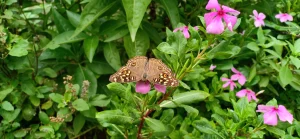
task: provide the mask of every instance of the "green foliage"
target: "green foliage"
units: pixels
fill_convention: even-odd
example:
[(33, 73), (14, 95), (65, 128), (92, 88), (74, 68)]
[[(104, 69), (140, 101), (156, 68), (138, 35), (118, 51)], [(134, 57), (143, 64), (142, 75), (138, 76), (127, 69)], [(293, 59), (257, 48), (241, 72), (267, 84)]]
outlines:
[[(280, 138), (297, 139), (300, 135), (300, 113), (299, 109), (300, 101), (300, 50), (299, 1), (281, 0), (283, 1), (220, 0), (219, 3), (241, 11), (232, 32), (227, 29), (220, 35), (207, 34), (206, 29), (204, 14), (211, 11), (204, 9), (208, 1), (180, 0), (89, 0), (32, 1), (0, 0), (0, 117), (0, 138), (128, 138), (147, 138), (151, 139), (160, 138), (180, 139), (185, 138)], [(145, 95), (135, 92), (136, 83), (108, 83), (109, 76), (125, 65), (127, 60), (136, 56), (143, 56), (160, 59), (171, 69), (181, 84), (177, 87), (168, 87), (165, 94), (158, 92), (153, 89)], [(278, 125), (270, 126), (264, 123), (264, 113), (257, 113), (257, 105), (285, 106), (294, 118), (292, 124), (278, 120)], [(243, 86), (236, 82), (237, 86), (232, 90), (222, 85), (226, 84), (221, 78), (229, 78), (234, 74), (230, 71), (233, 67), (240, 71), (246, 78), (247, 82)], [(266, 15), (265, 26), (259, 27), (254, 27), (254, 19), (250, 17), (254, 9)], [(246, 97), (237, 98), (237, 92), (243, 89), (252, 89), (256, 94), (257, 102)], [(293, 21), (281, 23), (275, 16), (278, 12), (287, 13), (293, 15)], [(191, 37), (186, 38), (182, 30), (174, 31), (177, 27), (185, 27)], [(211, 65), (217, 66), (214, 70), (210, 69)]]

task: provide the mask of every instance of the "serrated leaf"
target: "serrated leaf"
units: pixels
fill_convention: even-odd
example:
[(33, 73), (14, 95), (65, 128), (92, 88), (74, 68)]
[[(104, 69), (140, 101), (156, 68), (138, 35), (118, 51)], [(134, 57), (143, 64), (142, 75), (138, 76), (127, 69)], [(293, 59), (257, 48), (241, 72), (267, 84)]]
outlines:
[(80, 111), (84, 111), (89, 109), (89, 107), (86, 101), (82, 99), (79, 99), (75, 100), (73, 103), (72, 101), (72, 105), (76, 110)]
[(98, 36), (93, 36), (86, 38), (84, 41), (83, 46), (85, 54), (88, 59), (90, 63), (92, 63), (95, 52), (98, 46), (99, 41)]
[(150, 4), (151, 0), (141, 0), (143, 1), (137, 0), (122, 0), (123, 5), (126, 13), (128, 27), (130, 34), (132, 42), (134, 42), (136, 38), (136, 34), (143, 18), (149, 4)]

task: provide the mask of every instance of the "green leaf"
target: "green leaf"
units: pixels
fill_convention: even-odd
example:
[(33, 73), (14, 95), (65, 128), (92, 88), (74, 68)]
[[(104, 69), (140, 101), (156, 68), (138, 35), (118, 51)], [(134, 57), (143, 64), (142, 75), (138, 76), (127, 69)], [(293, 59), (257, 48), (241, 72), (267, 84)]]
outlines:
[(74, 35), (74, 31), (66, 31), (68, 32), (64, 32), (56, 36), (55, 37), (55, 38), (48, 43), (44, 48), (45, 49), (55, 49), (61, 45), (62, 44), (70, 43), (75, 42), (77, 42), (85, 39), (89, 36), (85, 35), (87, 34), (81, 33), (75, 37), (70, 37), (73, 33)]
[(104, 56), (106, 60), (111, 66), (112, 67), (117, 71), (121, 66), (120, 55), (118, 50), (115, 44), (113, 43), (107, 43), (103, 46)]
[(79, 132), (80, 134), (80, 132), (83, 127), (85, 123), (85, 117), (81, 114), (77, 114), (73, 122), (73, 128), (76, 136)]
[(166, 109), (168, 110), (164, 110), (162, 113), (161, 118), (160, 116), (160, 121), (161, 121), (165, 124), (169, 124), (174, 116), (174, 110), (172, 109)]
[(272, 50), (268, 49), (264, 49), (265, 52), (267, 52), (276, 57), (279, 59), (281, 59), (281, 56), (279, 54)]
[(48, 100), (48, 101), (42, 104), (41, 108), (46, 110), (52, 107), (53, 103), (51, 100)]
[(95, 60), (96, 56), (93, 61), (93, 63), (87, 63), (87, 68), (89, 69), (96, 74), (100, 75), (107, 74), (112, 74), (116, 71), (103, 59), (105, 58), (101, 59), (96, 59)]
[(24, 129), (20, 129), (13, 132), (14, 137), (19, 138), (25, 137), (28, 132), (28, 130)]
[(257, 76), (256, 71), (256, 64), (253, 64), (251, 68), (250, 73), (248, 78), (248, 82), (251, 82), (254, 77)]
[(52, 68), (46, 67), (48, 68), (44, 68), (42, 71), (46, 74), (45, 75), (51, 78), (56, 78), (57, 76), (56, 70), (55, 72)]
[(159, 120), (150, 118), (145, 118), (145, 121), (146, 123), (153, 131), (158, 132), (162, 132), (166, 130), (166, 128), (164, 124)]
[(231, 45), (230, 45), (228, 41), (222, 41), (222, 42), (218, 44), (218, 45), (214, 47), (207, 53), (207, 57), (210, 59), (216, 58), (217, 59), (227, 59), (232, 57), (236, 55), (240, 52), (241, 48), (239, 46)]
[(100, 16), (109, 9), (115, 4), (117, 3), (117, 1), (107, 0), (90, 0), (90, 1), (84, 8), (81, 14), (80, 21), (80, 22), (76, 29), (73, 33), (71, 37), (72, 38), (76, 36), (91, 24), (96, 20), (97, 20), (99, 16)]
[(60, 33), (68, 31), (74, 30), (74, 28), (67, 19), (66, 19), (58, 12), (57, 12), (55, 8), (50, 9), (52, 10), (52, 15), (54, 20), (53, 20), (57, 29), (59, 32)]
[(76, 110), (81, 111), (88, 110), (89, 108), (89, 107), (85, 100), (81, 99), (79, 99), (75, 100), (73, 103), (72, 101), (72, 105)]
[(103, 94), (97, 94), (96, 96), (90, 99), (89, 103), (94, 106), (103, 107), (107, 106), (110, 102), (110, 98)]
[(110, 42), (121, 38), (122, 37), (123, 37), (129, 33), (128, 27), (126, 26), (122, 26), (124, 27), (117, 28), (117, 29), (112, 31), (108, 33), (107, 34), (106, 40), (105, 38), (104, 42)]
[(134, 42), (136, 38), (136, 34), (143, 18), (149, 4), (150, 4), (151, 0), (122, 0), (123, 5), (126, 13), (128, 27), (130, 34), (132, 42)]
[(138, 30), (135, 40), (135, 42), (132, 42), (129, 36), (125, 36), (124, 39), (124, 46), (127, 53), (130, 59), (131, 58), (135, 56), (142, 56), (146, 55), (146, 53), (148, 49), (150, 46), (150, 41), (148, 36), (142, 29)]
[(168, 43), (164, 42), (160, 43), (157, 47), (158, 50), (166, 54), (178, 55), (177, 54), (177, 50), (173, 47), (171, 47)]
[(103, 111), (96, 113), (96, 117), (99, 123), (103, 125), (105, 127), (109, 126), (109, 124), (123, 125), (126, 124), (133, 124), (131, 123), (135, 120), (132, 117), (124, 115), (124, 113), (122, 111), (118, 110), (106, 110), (104, 111)]
[(37, 107), (40, 105), (40, 100), (37, 96), (33, 95), (28, 97), (30, 98), (29, 99), (32, 104)]
[(154, 41), (157, 45), (162, 42), (162, 39), (160, 35), (157, 30), (157, 28), (154, 28), (150, 23), (146, 22), (142, 22), (142, 24), (143, 28), (148, 35), (152, 41)]
[(53, 93), (49, 94), (49, 96), (51, 99), (52, 100), (57, 103), (63, 103), (64, 97), (60, 94), (56, 93)]
[(0, 92), (0, 101), (3, 101), (6, 96), (13, 91), (14, 88), (13, 87), (9, 87), (1, 91)]
[(182, 93), (179, 93), (174, 95), (172, 100), (167, 100), (163, 101), (160, 105), (160, 107), (166, 107), (173, 108), (177, 107), (177, 104), (188, 104), (197, 102), (201, 101), (205, 99), (209, 96), (209, 93), (199, 90), (193, 90), (191, 91), (186, 92)]
[(98, 46), (99, 41), (98, 36), (91, 36), (93, 37), (89, 37), (84, 40), (83, 46), (85, 54), (87, 57), (90, 63), (92, 63), (95, 52)]
[(173, 29), (175, 29), (180, 21), (180, 17), (178, 9), (179, 9), (178, 6), (178, 1), (176, 0), (160, 0), (160, 2), (163, 6), (171, 22)]
[(285, 131), (280, 129), (276, 127), (273, 127), (269, 126), (265, 128), (267, 129), (265, 130), (267, 130), (272, 133), (282, 137), (285, 135)]
[(13, 106), (10, 102), (7, 101), (3, 101), (1, 105), (2, 108), (7, 111), (14, 111), (14, 107)]
[(29, 46), (29, 42), (27, 40), (21, 39), (17, 41), (16, 44), (13, 45), (11, 50), (9, 51), (9, 55), (19, 57), (24, 56), (28, 54), (28, 51), (27, 50)]
[(109, 90), (117, 95), (122, 98), (125, 99), (127, 98), (126, 93), (126, 87), (125, 87), (120, 83), (113, 82), (113, 83), (108, 84), (107, 87)]
[(258, 52), (259, 50), (259, 49), (258, 45), (254, 42), (251, 42), (247, 44), (247, 48), (255, 52)]
[(39, 116), (40, 121), (44, 124), (47, 125), (45, 124), (49, 124), (50, 120), (49, 116), (44, 112), (42, 111), (40, 111), (38, 116)]
[(186, 53), (187, 47), (186, 48), (187, 41), (186, 39), (181, 32), (173, 32), (168, 29), (167, 30), (167, 43), (171, 45), (171, 47), (176, 48), (177, 52), (177, 56), (180, 58), (184, 58)]
[[(97, 85), (98, 87), (97, 80), (97, 79), (94, 73), (90, 70), (88, 68), (78, 67), (75, 71), (75, 76), (74, 74), (75, 80), (73, 81), (81, 87), (83, 86), (83, 81), (87, 80), (89, 82), (88, 91), (87, 89), (88, 97), (94, 96), (96, 94), (97, 90)], [(78, 90), (79, 92), (79, 87)]]
[(297, 67), (298, 70), (300, 67), (300, 59), (296, 57), (292, 56), (290, 56), (291, 63)]
[(300, 53), (300, 39), (297, 39), (294, 44), (295, 52), (296, 53)]
[(194, 127), (201, 132), (208, 134), (210, 134), (218, 136), (220, 138), (225, 139), (227, 138), (222, 135), (215, 129), (210, 125), (209, 121), (203, 118), (199, 119), (201, 120), (197, 120), (192, 123), (193, 127)]
[(33, 80), (23, 80), (21, 84), (21, 90), (24, 91), (27, 95), (32, 96), (30, 95), (35, 95), (36, 91), (36, 89), (35, 84)]
[(265, 38), (263, 31), (261, 27), (259, 27), (257, 33), (257, 37), (259, 44), (265, 44), (266, 39)]
[(123, 26), (126, 26), (126, 22), (124, 22), (124, 21), (120, 19), (121, 20), (110, 19), (112, 20), (109, 20), (105, 21), (102, 25), (101, 23), (100, 30), (99, 34), (101, 35), (105, 35), (110, 33), (114, 31), (117, 31), (117, 29)]
[(285, 65), (280, 68), (279, 74), (279, 78), (281, 81), (284, 88), (287, 84), (291, 83), (292, 79), (293, 79), (293, 75), (291, 71), (288, 66), (290, 64), (287, 64)]
[(256, 113), (255, 114), (256, 103), (249, 103), (247, 98), (246, 97), (242, 97), (244, 98), (239, 99), (237, 103), (235, 103), (232, 99), (232, 103), (235, 111), (239, 116), (240, 119), (246, 119), (250, 117), (255, 117)]

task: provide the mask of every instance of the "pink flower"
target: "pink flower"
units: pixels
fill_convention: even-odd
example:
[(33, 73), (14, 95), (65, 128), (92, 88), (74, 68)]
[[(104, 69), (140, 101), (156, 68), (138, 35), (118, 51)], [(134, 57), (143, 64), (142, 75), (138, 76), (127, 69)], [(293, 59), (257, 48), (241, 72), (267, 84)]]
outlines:
[(226, 81), (225, 85), (224, 83), (222, 87), (225, 88), (228, 86), (230, 86), (230, 89), (231, 91), (234, 90), (234, 89), (236, 86), (235, 82), (231, 79), (225, 78), (221, 78), (222, 81)]
[(274, 106), (262, 105), (258, 105), (258, 109), (257, 112), (262, 112), (264, 113), (263, 117), (264, 119), (264, 123), (270, 125), (274, 126), (277, 125), (277, 115), (278, 115), (280, 120), (283, 121), (288, 121), (291, 125), (293, 120), (293, 115), (287, 111), (287, 110), (283, 105), (279, 105), (279, 107), (278, 108)]
[(216, 68), (216, 65), (211, 64), (209, 70), (212, 71)]
[(236, 73), (230, 77), (232, 78), (230, 79), (234, 80), (238, 80), (238, 81), (240, 85), (244, 85), (246, 81), (246, 77), (240, 72), (233, 67), (231, 70), (232, 70), (232, 72)]
[(265, 17), (266, 18), (265, 14), (261, 13), (257, 14), (259, 13), (255, 10), (253, 10), (253, 12), (254, 16), (250, 15), (255, 21), (254, 23), (256, 27), (264, 26), (265, 25), (264, 22)]
[[(172, 31), (175, 32), (179, 31), (178, 30), (182, 31), (182, 32), (185, 37), (185, 38), (189, 38), (190, 36), (189, 32), (188, 31), (188, 26), (184, 26), (182, 27), (176, 28)], [(200, 29), (196, 26), (193, 28), (196, 30)]]
[[(135, 87), (136, 92), (140, 93), (145, 94), (149, 92), (151, 88), (151, 85), (149, 81), (138, 81), (136, 84), (136, 89)], [(156, 85), (155, 83), (154, 88), (159, 92), (165, 93), (166, 89), (166, 86), (161, 85), (157, 84)]]
[(216, 9), (216, 11), (213, 11), (204, 15), (204, 17), (206, 25), (206, 29), (207, 33), (216, 34), (221, 34), (224, 30), (224, 25), (222, 21), (222, 19), (224, 20), (229, 30), (232, 31), (233, 26), (236, 24), (237, 18), (236, 16), (240, 14), (240, 12), (233, 9), (229, 7), (225, 6), (219, 4), (217, 0), (209, 0), (207, 6), (206, 4), (206, 8), (207, 10)]
[(287, 13), (279, 13), (281, 14), (277, 14), (275, 17), (281, 20), (280, 21), (280, 22), (293, 21), (293, 17)]
[(256, 97), (255, 92), (251, 91), (253, 90), (247, 89), (243, 89), (241, 90), (238, 92), (237, 92), (236, 96), (240, 98), (247, 96), (249, 103), (253, 98), (253, 100), (258, 101)]

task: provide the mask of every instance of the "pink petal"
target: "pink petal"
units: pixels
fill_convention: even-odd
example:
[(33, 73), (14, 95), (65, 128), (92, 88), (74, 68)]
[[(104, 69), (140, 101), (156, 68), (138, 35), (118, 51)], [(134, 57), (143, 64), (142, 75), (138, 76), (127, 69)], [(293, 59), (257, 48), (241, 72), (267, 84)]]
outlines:
[(136, 89), (135, 87), (136, 92), (140, 93), (145, 94), (149, 92), (151, 88), (151, 84), (147, 81), (138, 81), (136, 84)]
[(230, 81), (230, 79), (224, 77), (220, 79), (222, 80), (220, 81)]
[(293, 17), (291, 15), (287, 14), (287, 20), (289, 21), (293, 21)]
[(194, 28), (196, 31), (200, 29), (199, 28), (198, 26), (194, 26)]
[(280, 120), (283, 121), (288, 121), (291, 125), (293, 120), (293, 115), (290, 113), (289, 112), (283, 105), (279, 105), (278, 109), (278, 113), (277, 113), (279, 117)]
[(204, 14), (204, 18), (206, 26), (208, 26), (211, 22), (217, 15), (217, 12), (212, 12)]
[[(252, 93), (247, 96), (250, 96), (253, 100), (258, 101), (258, 99), (257, 99), (255, 94), (254, 91), (252, 95)], [(252, 99), (248, 100), (251, 101), (251, 100)]]
[(258, 105), (258, 110), (255, 112), (263, 112), (264, 113), (270, 111), (274, 108), (274, 106), (262, 105)]
[(233, 67), (231, 69), (233, 73), (241, 73)]
[(228, 29), (231, 31), (233, 31), (233, 29), (232, 29), (235, 25), (237, 21), (237, 17), (235, 16), (230, 15), (226, 14), (223, 16), (223, 18), (224, 20), (227, 25)]
[(239, 77), (238, 82), (240, 85), (244, 85), (246, 81), (246, 78), (242, 73)]
[(240, 98), (244, 97), (245, 95), (246, 97), (247, 90), (245, 89), (240, 90), (239, 92), (237, 92), (236, 96)]
[(280, 18), (284, 15), (281, 13), (274, 16), (277, 18)]
[(264, 19), (266, 18), (265, 14), (261, 13), (259, 13), (258, 18), (263, 20)]
[(264, 116), (264, 123), (269, 125), (273, 125), (273, 126), (277, 125), (277, 118), (276, 111), (271, 110), (271, 111), (264, 113), (263, 118)]
[(216, 67), (216, 65), (211, 64), (209, 70), (213, 71)]
[(207, 33), (216, 34), (221, 34), (224, 30), (224, 26), (222, 22), (221, 17), (218, 17), (217, 15), (217, 17), (213, 19), (209, 25), (207, 25), (206, 29)]
[(256, 18), (258, 16), (258, 12), (255, 10), (253, 10), (253, 14)]
[(225, 85), (224, 83), (222, 87), (225, 88), (230, 85), (230, 82), (226, 82)]
[(218, 12), (220, 10), (220, 6), (218, 2), (218, 0), (209, 0), (205, 8), (205, 9), (210, 10), (215, 8)]
[(255, 94), (256, 93), (249, 89), (245, 89), (247, 90), (247, 95), (249, 103), (252, 99), (256, 101), (257, 101), (257, 99)]
[(262, 20), (257, 20), (254, 22), (255, 26), (255, 27), (259, 27), (263, 25), (264, 27), (264, 21)]
[(241, 77), (240, 76), (239, 74), (235, 74), (231, 76), (231, 79), (233, 80), (237, 80)]
[(165, 93), (166, 89), (166, 86), (161, 85), (157, 84), (154, 85), (154, 86), (157, 91), (160, 92)]
[(172, 31), (175, 32), (179, 31), (177, 30), (181, 30), (181, 31), (185, 28), (183, 27), (178, 27), (180, 28), (176, 28)]
[(236, 16), (240, 14), (240, 12), (236, 10), (229, 7), (223, 5), (222, 7), (223, 11), (227, 14), (228, 13), (232, 15)]
[(189, 38), (190, 36), (190, 35), (188, 31), (188, 27), (186, 27), (183, 29), (183, 33), (185, 37), (185, 38)]
[(233, 91), (236, 86), (237, 85), (233, 82), (230, 82), (230, 90)]

